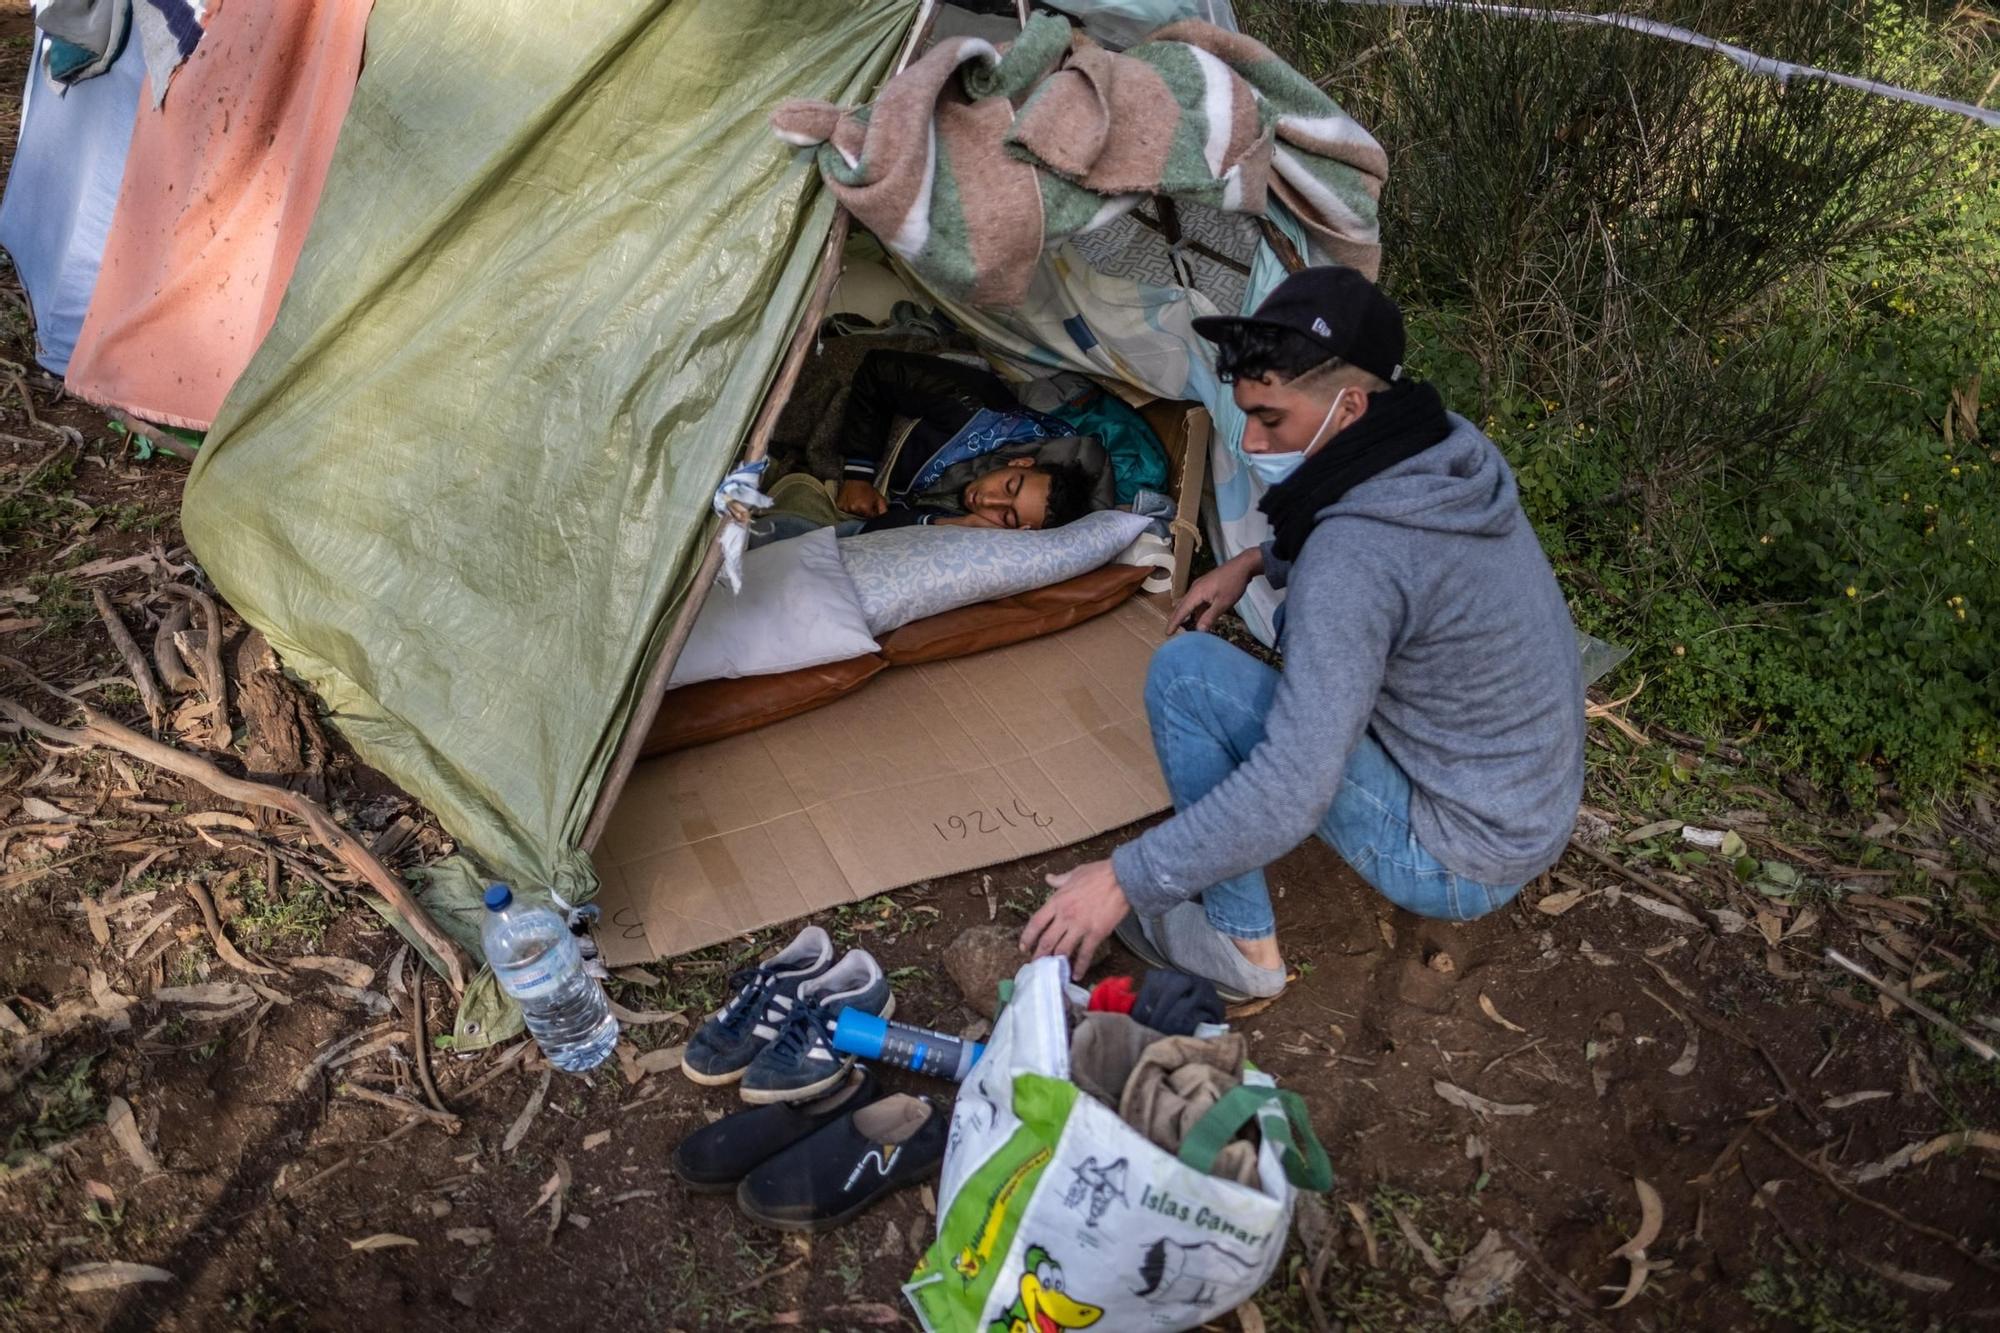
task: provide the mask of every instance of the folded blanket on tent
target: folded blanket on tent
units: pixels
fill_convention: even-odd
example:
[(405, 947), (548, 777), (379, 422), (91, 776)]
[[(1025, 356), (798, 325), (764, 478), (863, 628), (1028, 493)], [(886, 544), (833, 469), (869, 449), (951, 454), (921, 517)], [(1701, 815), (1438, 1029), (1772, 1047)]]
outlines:
[(1195, 20), (1170, 25), (1124, 53), (1112, 53), (1071, 31), (1065, 19), (1043, 13), (1005, 51), (977, 37), (946, 38), (887, 85), (873, 104), (846, 110), (825, 102), (787, 101), (772, 116), (774, 129), (784, 141), (817, 149), (821, 172), (840, 201), (928, 284), (974, 304), (1010, 306), (1023, 301), (1043, 250), (1109, 222), (1151, 193), (1257, 215), (1273, 190), (1302, 219), (1326, 255), (1373, 275), (1380, 266), (1376, 203), (1388, 169), (1380, 145), (1324, 93), (1253, 39)]

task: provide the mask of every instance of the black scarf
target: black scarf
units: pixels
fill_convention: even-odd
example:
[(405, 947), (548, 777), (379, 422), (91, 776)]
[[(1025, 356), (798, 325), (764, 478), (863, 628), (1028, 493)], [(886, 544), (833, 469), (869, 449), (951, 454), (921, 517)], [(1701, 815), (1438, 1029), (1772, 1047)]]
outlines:
[(1310, 535), (1323, 509), (1338, 502), (1351, 488), (1443, 441), (1452, 429), (1438, 392), (1427, 382), (1405, 381), (1370, 396), (1366, 414), (1328, 441), (1283, 482), (1269, 490), (1259, 506), (1274, 528), (1277, 555), (1288, 561), (1295, 559)]

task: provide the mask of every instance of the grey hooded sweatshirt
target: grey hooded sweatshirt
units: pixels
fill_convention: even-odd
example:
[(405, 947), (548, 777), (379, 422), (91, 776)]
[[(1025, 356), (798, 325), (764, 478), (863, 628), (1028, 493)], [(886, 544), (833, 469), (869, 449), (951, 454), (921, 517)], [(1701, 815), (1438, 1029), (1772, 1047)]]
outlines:
[(1274, 861), (1313, 834), (1340, 789), (1348, 757), (1367, 730), (1412, 781), (1410, 823), (1419, 843), (1447, 869), (1487, 886), (1520, 886), (1556, 862), (1573, 828), (1583, 785), (1584, 701), (1576, 632), (1547, 559), (1519, 504), (1515, 480), (1497, 448), (1469, 421), (1450, 413), (1452, 432), (1435, 446), (1359, 484), (1319, 515), (1317, 525), (1289, 567), (1267, 545), (1265, 577), (1288, 592), (1280, 640), (1285, 665), (1260, 742), (1240, 766), (1205, 797), (1114, 852), (1114, 870), (1135, 911), (1151, 918), (1213, 885)]

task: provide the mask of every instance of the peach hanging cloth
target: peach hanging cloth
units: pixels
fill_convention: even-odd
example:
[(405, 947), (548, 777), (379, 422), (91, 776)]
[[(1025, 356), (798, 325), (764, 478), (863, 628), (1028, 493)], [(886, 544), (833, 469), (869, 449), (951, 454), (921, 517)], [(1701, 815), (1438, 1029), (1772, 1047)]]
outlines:
[(358, 76), (371, 0), (289, 0), (276, 4), (233, 0), (215, 7), (200, 45), (178, 74), (163, 110), (141, 110), (97, 284), (67, 372), (66, 386), (77, 397), (170, 425), (205, 430), (273, 322), (307, 234)]

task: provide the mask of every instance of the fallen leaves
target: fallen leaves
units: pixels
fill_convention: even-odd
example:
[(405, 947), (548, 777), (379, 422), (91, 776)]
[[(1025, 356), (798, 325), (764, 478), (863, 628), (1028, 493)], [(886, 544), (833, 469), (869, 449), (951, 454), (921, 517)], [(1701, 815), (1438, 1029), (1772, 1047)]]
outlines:
[(552, 1081), (553, 1070), (545, 1068), (539, 1083), (502, 1140), (501, 1149), (503, 1153), (513, 1151), (527, 1134), (542, 1107)]
[(447, 1229), (446, 1234), (447, 1241), (472, 1247), (478, 1247), (492, 1243), (495, 1234), (491, 1229), (482, 1227), (459, 1227)]
[(1500, 1014), (1490, 997), (1482, 992), (1478, 997), (1478, 1005), (1481, 1011), (1488, 1019), (1504, 1029), (1526, 1035), (1526, 1029), (1510, 1021)]
[(1433, 1079), (1433, 1088), (1437, 1095), (1447, 1102), (1482, 1116), (1524, 1116), (1533, 1114), (1539, 1109), (1538, 1105), (1525, 1103), (1500, 1103), (1478, 1095), (1449, 1082)]
[(105, 1122), (115, 1142), (134, 1167), (146, 1175), (156, 1174), (160, 1169), (158, 1161), (146, 1146), (130, 1105), (123, 1097), (114, 1095), (107, 1099)]
[(394, 1248), (416, 1247), (420, 1244), (416, 1239), (396, 1233), (385, 1233), (374, 1234), (348, 1242), (351, 1251), (371, 1251)]
[(1890, 1090), (1865, 1090), (1832, 1096), (1822, 1102), (1822, 1109), (1831, 1111), (1844, 1109), (1871, 1101), (1888, 1098), (1894, 1094)]
[(612, 1137), (612, 1131), (604, 1130), (586, 1135), (582, 1141), (582, 1150), (588, 1152), (602, 1146), (610, 1141)]
[(1618, 1309), (1630, 1304), (1643, 1290), (1653, 1266), (1647, 1258), (1647, 1249), (1660, 1235), (1664, 1221), (1664, 1207), (1657, 1190), (1646, 1181), (1635, 1176), (1632, 1181), (1640, 1202), (1642, 1213), (1639, 1230), (1610, 1256), (1614, 1259), (1624, 1259), (1631, 1265), (1627, 1283), (1621, 1295), (1607, 1308)]
[(1597, 895), (1598, 891), (1576, 889), (1545, 895), (1534, 904), (1539, 912), (1554, 917), (1560, 917), (1586, 899)]
[(342, 984), (359, 989), (368, 987), (374, 978), (374, 969), (344, 957), (306, 955), (287, 960), (290, 966), (322, 973), (333, 977)]
[(555, 1157), (555, 1169), (551, 1176), (543, 1185), (535, 1201), (522, 1216), (530, 1216), (545, 1206), (550, 1208), (550, 1217), (547, 1229), (547, 1236), (552, 1239), (561, 1224), (568, 1191), (573, 1181), (572, 1171), (566, 1159), (559, 1155)]
[(1680, 924), (1702, 927), (1704, 923), (1692, 913), (1680, 907), (1640, 893), (1627, 892), (1622, 895), (1623, 900), (1649, 913)]
[(686, 1015), (679, 1011), (651, 1012), (630, 1010), (613, 1001), (607, 1000), (609, 1011), (623, 1024), (629, 1026), (644, 1026), (668, 1023), (687, 1024)]
[(1461, 1323), (1474, 1314), (1506, 1300), (1514, 1282), (1525, 1265), (1521, 1257), (1503, 1246), (1497, 1229), (1488, 1228), (1445, 1287), (1442, 1298), (1448, 1315), (1456, 1323)]
[(88, 1262), (75, 1265), (63, 1270), (60, 1281), (65, 1291), (78, 1294), (118, 1289), (132, 1285), (171, 1282), (177, 1280), (174, 1274), (164, 1269), (144, 1264), (124, 1262)]
[(1860, 1265), (1887, 1281), (1924, 1295), (1937, 1295), (1950, 1291), (1954, 1285), (1950, 1280), (1919, 1273), (1882, 1262), (1854, 1256)]
[(1361, 1236), (1369, 1265), (1373, 1268), (1381, 1268), (1378, 1245), (1366, 1212), (1360, 1203), (1351, 1200), (1346, 1202), (1345, 1206)]
[(1642, 986), (1640, 991), (1682, 1023), (1685, 1038), (1682, 1052), (1668, 1068), (1669, 1074), (1678, 1077), (1686, 1077), (1694, 1071), (1699, 1057), (1699, 1030), (1694, 1022), (1686, 1015), (1647, 988)]
[(1401, 1206), (1391, 1204), (1390, 1208), (1391, 1216), (1404, 1238), (1431, 1272), (1442, 1277), (1446, 1270), (1440, 1257), (1435, 1250), (1424, 1238), (1409, 1215)]
[(227, 1007), (255, 1000), (255, 995), (247, 985), (234, 982), (208, 982), (182, 986), (163, 987), (152, 992), (152, 997), (160, 1002), (214, 1008)]
[(2000, 1133), (1980, 1130), (1967, 1130), (1940, 1135), (1921, 1143), (1909, 1145), (1881, 1160), (1856, 1169), (1849, 1177), (1852, 1182), (1858, 1184), (1876, 1180), (1913, 1165), (1918, 1165), (1944, 1152), (1973, 1149), (2000, 1154)]

